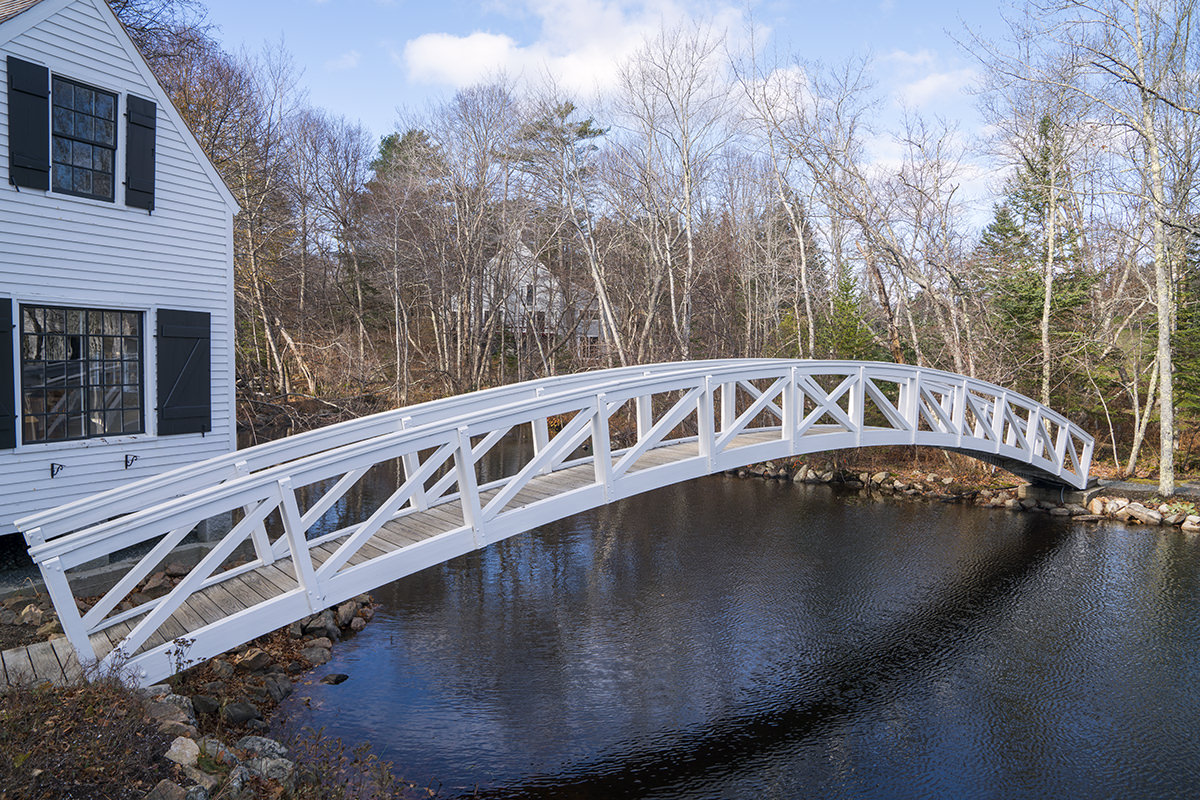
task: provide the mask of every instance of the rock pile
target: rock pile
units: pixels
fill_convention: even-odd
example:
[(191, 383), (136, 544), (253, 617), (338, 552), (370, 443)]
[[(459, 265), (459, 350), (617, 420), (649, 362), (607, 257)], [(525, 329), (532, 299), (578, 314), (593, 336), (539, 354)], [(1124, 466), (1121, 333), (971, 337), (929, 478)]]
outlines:
[(803, 464), (766, 462), (730, 472), (741, 477), (753, 476), (801, 483), (838, 485), (842, 488), (949, 503), (968, 503), (984, 507), (1003, 508), (1016, 512), (1045, 513), (1052, 516), (1069, 517), (1078, 522), (1095, 522), (1107, 520), (1151, 526), (1173, 526), (1189, 534), (1200, 533), (1200, 514), (1195, 504), (1183, 502), (1145, 504), (1122, 497), (1099, 496), (1091, 499), (1086, 506), (1070, 502), (1055, 502), (1022, 497), (1017, 487), (987, 487), (966, 485), (953, 478), (930, 473), (922, 476), (902, 476), (883, 471), (873, 473), (831, 469)]
[[(207, 800), (218, 797), (239, 800), (294, 788), (298, 773), (283, 744), (260, 735), (270, 730), (265, 716), (293, 691), (292, 676), (328, 662), (334, 643), (347, 633), (360, 631), (375, 613), (372, 597), (364, 594), (286, 627), (286, 636), (270, 635), (237, 648), (185, 672), (172, 685), (162, 684), (144, 690), (146, 714), (163, 732), (175, 737), (164, 757), (178, 765), (178, 781), (163, 780), (147, 795), (146, 800)], [(250, 731), (231, 745), (203, 731)], [(184, 695), (182, 687), (197, 690)]]

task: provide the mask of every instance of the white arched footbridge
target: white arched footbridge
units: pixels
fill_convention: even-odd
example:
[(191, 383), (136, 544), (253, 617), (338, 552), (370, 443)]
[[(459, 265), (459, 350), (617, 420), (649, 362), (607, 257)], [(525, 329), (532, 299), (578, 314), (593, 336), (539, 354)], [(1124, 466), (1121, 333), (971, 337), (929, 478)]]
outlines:
[[(462, 395), (354, 420), (212, 459), (18, 521), (60, 616), (66, 638), (0, 654), (9, 683), (20, 677), (54, 680), (77, 675), (80, 662), (122, 667), (144, 684), (381, 585), (544, 523), (644, 491), (752, 463), (821, 451), (883, 445), (925, 445), (970, 454), (1039, 483), (1082, 488), (1087, 484), (1094, 439), (1061, 415), (1024, 396), (961, 375), (897, 364), (756, 359), (668, 363), (563, 376)], [(194, 530), (205, 525), (227, 531), (167, 595), (129, 608), (125, 602)], [(72, 574), (90, 562), (137, 546), (142, 554), (107, 593), (80, 609), (71, 588)], [(329, 518), (345, 519), (347, 493), (376, 465), (399, 459), (397, 486), (351, 523), (330, 531)], [(481, 482), (480, 462), (504, 436), (526, 425), (532, 431), (532, 452), (501, 478)]]

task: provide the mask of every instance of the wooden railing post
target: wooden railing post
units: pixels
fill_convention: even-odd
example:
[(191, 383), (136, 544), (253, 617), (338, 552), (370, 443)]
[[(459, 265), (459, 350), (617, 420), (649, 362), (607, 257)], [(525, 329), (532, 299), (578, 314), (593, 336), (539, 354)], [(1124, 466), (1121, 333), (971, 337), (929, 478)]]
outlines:
[(863, 427), (865, 423), (865, 406), (866, 402), (865, 375), (865, 366), (858, 366), (857, 382), (849, 390), (849, 416), (855, 427), (854, 433), (856, 446), (861, 446)]
[(300, 587), (305, 593), (310, 611), (315, 614), (325, 608), (324, 595), (320, 587), (312, 561), (311, 553), (291, 482), (289, 478), (282, 478), (275, 482), (280, 500), (279, 508), (293, 563), (295, 576)]
[[(419, 454), (414, 452), (409, 452), (401, 456), (402, 463), (406, 479), (417, 471), (420, 465)], [(423, 485), (413, 495), (410, 500), (411, 507), (416, 510), (423, 511), (429, 508), (428, 498)], [(406, 416), (400, 419), (400, 430), (406, 430), (412, 421), (412, 417)]]
[[(638, 441), (641, 441), (651, 429), (654, 423), (653, 416), (652, 393), (640, 394), (635, 400), (637, 433)], [(651, 373), (645, 372), (643, 376), (648, 377)]]
[(798, 434), (804, 396), (798, 385), (798, 370), (793, 366), (790, 370), (790, 377), (783, 393), (783, 406), (784, 418), (782, 428), (782, 437), (791, 443), (793, 453), (799, 448), (799, 438)]
[(96, 655), (90, 640), (89, 634), (75, 601), (60, 558), (56, 557), (41, 564), (41, 572), (49, 595), (57, 613), (64, 634), (77, 653), (81, 664), (85, 666), (96, 661)]
[(454, 457), (456, 476), (459, 489), (460, 502), (464, 517), (464, 522), (472, 529), (475, 546), (480, 547), (483, 543), (483, 533), (482, 528), (483, 518), (473, 451), (467, 426), (459, 426), (456, 431), (457, 441)]
[(961, 448), (966, 424), (966, 402), (967, 382), (965, 378), (956, 384), (951, 413), (951, 418), (954, 424), (957, 436), (957, 445)]
[(697, 399), (698, 445), (698, 455), (706, 460), (706, 470), (710, 475), (714, 470), (714, 462), (716, 446), (714, 396), (712, 376), (706, 375), (703, 380), (703, 390)]
[[(534, 443), (534, 451), (535, 455), (539, 454), (546, 449), (550, 442), (548, 419), (546, 416), (541, 416), (531, 421), (531, 426)], [(550, 465), (545, 465), (537, 474), (549, 474), (550, 470)], [(540, 387), (535, 390), (535, 396), (539, 398), (543, 396), (544, 389)]]
[[(270, 543), (264, 522), (256, 526), (251, 532), (251, 537), (257, 558), (264, 564), (271, 564), (275, 559), (275, 555)], [(234, 466), (235, 476), (242, 477), (250, 474), (246, 460), (239, 460)], [(243, 508), (244, 513), (249, 514), (252, 510), (251, 505)]]
[(736, 382), (721, 383), (720, 422), (721, 431), (726, 432), (732, 428), (736, 419), (736, 392), (737, 386)]
[(606, 393), (600, 393), (595, 396), (594, 401), (591, 433), (593, 448), (594, 475), (597, 483), (604, 487), (604, 495), (607, 502), (611, 498), (613, 483), (613, 470), (606, 397)]

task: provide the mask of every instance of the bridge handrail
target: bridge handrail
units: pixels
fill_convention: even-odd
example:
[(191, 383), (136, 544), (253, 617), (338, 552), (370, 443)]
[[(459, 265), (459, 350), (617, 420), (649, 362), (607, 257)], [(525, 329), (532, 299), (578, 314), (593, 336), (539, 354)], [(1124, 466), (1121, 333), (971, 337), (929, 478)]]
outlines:
[[(745, 360), (711, 362), (688, 362), (688, 368), (657, 371), (647, 367), (599, 371), (583, 375), (606, 377), (533, 398), (515, 391), (508, 403), (462, 412), (457, 402), (443, 414), (431, 413), (425, 421), (400, 430), (362, 437), (223, 480), (181, 496), (175, 494), (147, 506), (145, 493), (136, 495), (141, 507), (133, 512), (113, 514), (117, 506), (108, 505), (106, 519), (28, 548), (35, 564), (71, 553), (73, 561), (85, 562), (111, 551), (135, 545), (160, 534), (157, 526), (182, 524), (188, 510), (217, 506), (206, 518), (241, 506), (284, 477), (299, 487), (329, 476), (312, 477), (325, 467), (344, 473), (347, 465), (364, 458), (374, 463), (402, 456), (444, 442), (446, 435), (465, 427), (470, 431), (488, 427), (492, 421), (509, 417), (518, 425), (547, 412), (555, 415), (578, 410), (578, 401), (591, 400), (597, 387), (644, 391), (667, 382), (745, 371)], [(789, 359), (756, 361), (760, 370), (766, 371), (773, 367), (782, 371), (796, 362)], [(122, 539), (122, 534), (141, 527), (146, 535)], [(99, 552), (95, 546), (116, 539), (120, 539)], [(493, 401), (500, 399), (494, 394), (486, 398)], [(225, 460), (226, 455), (209, 461)], [(271, 443), (255, 447), (268, 448)]]
[[(17, 519), (15, 525), (24, 535), (29, 546), (37, 546), (57, 537), (86, 528), (113, 516), (112, 508), (119, 508), (132, 499), (144, 504), (178, 497), (203, 487), (249, 474), (351, 442), (364, 440), (395, 431), (395, 426), (409, 419), (408, 426), (421, 425), (456, 414), (460, 408), (506, 402), (536, 395), (540, 389), (608, 384), (612, 379), (652, 371), (660, 373), (694, 368), (698, 364), (717, 366), (741, 362), (738, 358), (695, 362), (670, 362), (620, 367), (561, 376), (553, 376), (439, 399), (341, 422), (228, 453), (132, 482), (125, 485)], [(236, 472), (241, 463), (243, 472)]]
[[(912, 376), (915, 367), (881, 362), (798, 361), (787, 359), (740, 359), (620, 368), (579, 374), (574, 381), (543, 380), (519, 386), (516, 392), (505, 387), (432, 402), (401, 411), (422, 410), (420, 415), (404, 413), (413, 420), (405, 429), (368, 434), (352, 426), (338, 431), (339, 436), (310, 437), (300, 456), (295, 449), (280, 449), (276, 441), (238, 452), (252, 457), (259, 469), (213, 481), (180, 497), (177, 490), (168, 497), (148, 497), (146, 492), (136, 493), (140, 508), (124, 513), (108, 492), (104, 519), (30, 547), (29, 554), (36, 563), (70, 554), (70, 561), (81, 563), (160, 535), (163, 526), (176, 527), (204, 508), (204, 519), (265, 497), (278, 481), (286, 478), (298, 487), (342, 473), (360, 461), (376, 463), (440, 444), (463, 427), (469, 435), (494, 429), (498, 420), (518, 425), (547, 414), (562, 414), (578, 410), (581, 402), (592, 400), (600, 387), (616, 401), (663, 390), (666, 385), (681, 388), (706, 375), (719, 383), (722, 378), (742, 376), (752, 364), (755, 378), (778, 378), (798, 364), (816, 374), (853, 374), (869, 366), (875, 378), (906, 379)], [(1008, 403), (1028, 411), (1039, 409), (1043, 419), (1076, 430), (1081, 438), (1091, 439), (1062, 415), (1026, 397), (993, 384), (935, 369), (919, 368), (925, 386), (946, 389), (959, 385), (983, 395), (1003, 395)], [(197, 465), (196, 476), (221, 475), (213, 464), (225, 465), (231, 456), (221, 456)], [(365, 417), (372, 431), (398, 420), (395, 411)], [(341, 443), (316, 450), (316, 446), (328, 439), (341, 439)], [(289, 457), (272, 464), (267, 459), (281, 451)], [(536, 389), (558, 389), (536, 397)]]

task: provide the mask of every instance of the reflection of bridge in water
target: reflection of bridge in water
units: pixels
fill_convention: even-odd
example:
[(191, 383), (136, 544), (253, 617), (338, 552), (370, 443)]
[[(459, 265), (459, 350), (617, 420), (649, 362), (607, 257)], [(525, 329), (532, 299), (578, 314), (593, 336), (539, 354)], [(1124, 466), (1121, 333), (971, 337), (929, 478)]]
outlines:
[[(66, 638), (0, 653), (7, 679), (63, 680), (80, 674), (80, 662), (125, 669), (138, 682), (147, 683), (356, 595), (530, 528), (645, 491), (747, 464), (828, 450), (885, 445), (926, 445), (969, 454), (1041, 484), (1086, 487), (1094, 440), (1055, 411), (1001, 387), (942, 371), (885, 363), (778, 360), (730, 360), (659, 364), (561, 376), (463, 395), (370, 416), (229, 454), (17, 521), (60, 616)], [(209, 523), (229, 529), (168, 595), (122, 610), (123, 604), (193, 530)], [(395, 489), (351, 524), (323, 534), (326, 516), (343, 513), (346, 495), (374, 466), (400, 458), (404, 476)], [(81, 613), (71, 589), (72, 570), (136, 545), (147, 550), (105, 595)], [(507, 433), (527, 424), (533, 432), (534, 452), (507, 475), (480, 485), (479, 462)], [(253, 560), (235, 566), (235, 550), (250, 541)]]

